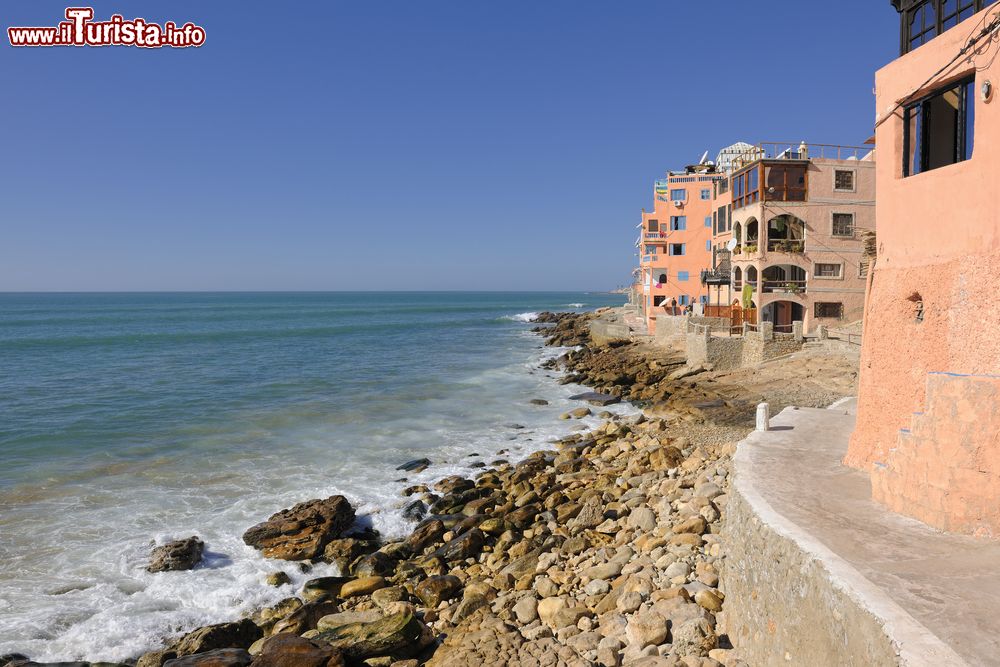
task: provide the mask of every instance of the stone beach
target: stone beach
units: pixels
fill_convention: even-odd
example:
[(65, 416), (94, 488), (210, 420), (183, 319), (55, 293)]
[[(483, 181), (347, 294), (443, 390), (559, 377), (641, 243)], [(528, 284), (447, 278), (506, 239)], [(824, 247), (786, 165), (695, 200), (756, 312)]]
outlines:
[[(281, 602), (236, 622), (203, 627), (168, 641), (165, 648), (136, 657), (139, 667), (208, 667), (288, 665), (400, 667), (495, 664), (517, 666), (635, 665), (736, 666), (745, 664), (726, 631), (726, 545), (721, 538), (734, 445), (753, 428), (754, 404), (765, 397), (778, 409), (788, 404), (823, 406), (842, 396), (855, 380), (847, 365), (833, 373), (818, 373), (809, 359), (763, 373), (679, 373), (685, 359), (672, 351), (637, 342), (592, 347), (587, 330), (592, 315), (542, 313), (536, 330), (550, 345), (572, 348), (544, 366), (564, 373), (561, 381), (585, 384), (601, 395), (581, 395), (581, 407), (561, 416), (570, 420), (593, 414), (603, 419), (598, 427), (576, 431), (517, 462), (493, 457), (471, 478), (452, 476), (406, 489), (403, 501), (416, 526), (406, 539), (386, 542), (375, 533), (352, 528), (356, 511), (343, 496), (304, 501), (246, 530), (244, 541), (271, 558), (298, 562), (304, 572), (317, 561), (335, 563), (343, 576), (314, 578)], [(204, 545), (193, 536), (155, 554), (155, 569), (179, 569), (196, 564)], [(624, 418), (602, 411), (601, 405), (620, 399), (634, 402), (644, 413)], [(0, 667), (39, 665), (21, 656), (0, 656)], [(433, 464), (420, 459), (400, 466), (403, 473)], [(280, 572), (267, 583), (288, 586)]]

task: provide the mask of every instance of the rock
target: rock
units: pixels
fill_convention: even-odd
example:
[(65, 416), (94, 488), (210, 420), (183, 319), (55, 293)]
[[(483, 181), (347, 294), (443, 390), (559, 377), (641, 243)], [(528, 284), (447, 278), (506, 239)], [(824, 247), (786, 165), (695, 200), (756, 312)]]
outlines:
[(590, 579), (597, 579), (608, 580), (616, 578), (621, 573), (623, 565), (615, 562), (609, 562), (594, 566), (583, 571), (582, 575)]
[(347, 499), (340, 495), (321, 500), (317, 499), (304, 502), (272, 515), (268, 520), (250, 528), (243, 535), (243, 542), (261, 551), (267, 557), (289, 560), (306, 560), (317, 559), (324, 554), (324, 550), (329, 542), (339, 537), (355, 520), (355, 511)]
[(439, 549), (434, 554), (448, 561), (457, 561), (477, 555), (485, 542), (485, 537), (481, 530), (473, 528), (446, 543)]
[(606, 581), (601, 579), (596, 579), (589, 582), (584, 588), (584, 592), (589, 596), (600, 596), (609, 592), (611, 588), (610, 584)]
[(196, 536), (186, 538), (169, 542), (152, 550), (147, 571), (153, 573), (168, 571), (178, 571), (189, 570), (202, 560), (204, 549), (204, 542)]
[(245, 667), (251, 664), (252, 657), (245, 649), (223, 648), (190, 655), (166, 661), (163, 667)]
[(707, 656), (709, 651), (717, 647), (718, 640), (710, 623), (704, 618), (691, 618), (673, 626), (671, 630), (672, 653), (678, 656)]
[(342, 667), (346, 664), (340, 652), (329, 645), (307, 639), (291, 634), (281, 634), (270, 637), (265, 641), (259, 654), (254, 659), (252, 665), (256, 667)]
[(267, 635), (275, 624), (303, 606), (303, 602), (296, 597), (289, 597), (272, 606), (260, 609), (252, 614), (251, 619)]
[(715, 591), (711, 589), (703, 589), (696, 592), (694, 596), (694, 600), (698, 605), (707, 610), (713, 612), (717, 612), (722, 609), (723, 601), (720, 595)]
[[(171, 649), (161, 649), (163, 650), (152, 651), (145, 653), (137, 661), (135, 667), (162, 667), (167, 661), (172, 660), (177, 657), (176, 652)], [(4, 661), (4, 656), (0, 656), (0, 667), (6, 667), (9, 663)]]
[(339, 596), (343, 599), (371, 594), (375, 591), (388, 586), (385, 578), (381, 576), (368, 576), (351, 580), (343, 584)]
[(647, 507), (638, 507), (633, 509), (629, 516), (628, 521), (629, 526), (645, 531), (653, 531), (656, 527), (657, 521), (655, 512)]
[(358, 623), (371, 623), (377, 621), (384, 616), (377, 610), (369, 610), (367, 611), (357, 611), (341, 612), (327, 615), (320, 618), (316, 624), (316, 629), (319, 633), (330, 631), (343, 626)]
[(264, 635), (258, 626), (248, 619), (243, 619), (237, 622), (217, 624), (199, 628), (183, 636), (173, 648), (179, 657), (191, 655), (224, 648), (234, 648), (245, 649)]
[(654, 611), (647, 611), (637, 613), (629, 619), (626, 630), (626, 635), (631, 645), (637, 648), (643, 648), (650, 645), (659, 645), (666, 641), (668, 634), (668, 627), (666, 619)]
[(290, 633), (301, 634), (315, 628), (318, 620), (327, 615), (335, 613), (338, 609), (337, 605), (334, 601), (327, 599), (321, 599), (314, 602), (304, 604), (273, 624), (270, 630), (270, 634)]
[(570, 599), (563, 596), (543, 599), (538, 604), (537, 609), (538, 615), (542, 622), (554, 630), (570, 626), (576, 625), (580, 618), (592, 616), (593, 612), (583, 606), (570, 606)]
[(590, 415), (593, 413), (589, 408), (583, 407), (570, 410), (569, 413), (572, 417), (579, 419)]
[(419, 583), (414, 590), (414, 594), (422, 601), (427, 608), (434, 609), (442, 602), (456, 597), (462, 591), (462, 581), (455, 576), (451, 575), (431, 576)]
[(419, 459), (411, 460), (397, 467), (396, 470), (418, 473), (424, 470), (432, 464), (431, 460), (427, 458), (421, 458)]
[(723, 494), (723, 492), (717, 484), (710, 482), (695, 487), (694, 493), (696, 497), (703, 497), (711, 500)]
[(649, 457), (650, 465), (654, 470), (661, 471), (669, 470), (678, 467), (682, 462), (684, 458), (682, 452), (678, 448), (671, 446), (661, 446), (650, 453)]
[(529, 400), (530, 405), (545, 406), (549, 405), (549, 401), (542, 399), (536, 399), (538, 398)]
[(322, 598), (329, 597), (335, 598), (341, 594), (341, 590), (343, 585), (352, 580), (348, 577), (331, 576), (311, 579), (304, 583), (301, 593), (303, 599), (307, 602), (318, 600)]
[(451, 622), (458, 625), (471, 616), (477, 611), (489, 605), (489, 601), (485, 595), (479, 592), (472, 592), (466, 590), (462, 600), (454, 611), (451, 618)]
[(324, 548), (324, 560), (337, 566), (341, 573), (347, 573), (351, 564), (362, 556), (372, 552), (378, 547), (373, 541), (348, 537), (331, 540)]
[(381, 608), (393, 602), (403, 601), (407, 599), (407, 590), (399, 586), (394, 586), (380, 589), (375, 591), (371, 594), (372, 601)]
[(672, 531), (676, 534), (690, 533), (700, 535), (706, 532), (707, 528), (707, 524), (704, 518), (700, 516), (693, 516), (673, 526)]
[(519, 622), (523, 625), (527, 625), (538, 619), (538, 602), (534, 597), (528, 596), (523, 598), (513, 606), (512, 610)]
[(420, 641), (424, 634), (425, 626), (413, 613), (401, 613), (387, 616), (377, 621), (369, 623), (354, 623), (342, 626), (329, 631), (319, 633), (315, 639), (323, 641), (342, 651), (346, 659), (355, 661), (377, 656), (385, 656), (398, 653), (408, 649), (412, 650), (420, 648)]
[(582, 400), (596, 406), (603, 407), (609, 405), (616, 404), (621, 402), (621, 398), (616, 396), (594, 392), (586, 392), (570, 396), (570, 400)]
[(283, 571), (270, 573), (266, 578), (266, 582), (268, 586), (279, 587), (291, 583), (291, 579), (289, 575)]
[(351, 565), (351, 573), (357, 577), (388, 576), (394, 572), (396, 565), (395, 560), (385, 553), (381, 551), (376, 551), (363, 557)]
[(402, 511), (402, 514), (404, 518), (415, 521), (419, 521), (423, 519), (427, 512), (427, 505), (420, 500), (415, 500), (405, 505)]
[(404, 542), (411, 550), (414, 554), (420, 554), (429, 546), (440, 540), (446, 530), (443, 522), (437, 519), (432, 519), (419, 524), (406, 539)]
[(534, 590), (538, 593), (539, 597), (544, 598), (554, 597), (554, 596), (558, 595), (559, 589), (558, 585), (548, 576), (542, 576), (535, 579), (533, 586)]

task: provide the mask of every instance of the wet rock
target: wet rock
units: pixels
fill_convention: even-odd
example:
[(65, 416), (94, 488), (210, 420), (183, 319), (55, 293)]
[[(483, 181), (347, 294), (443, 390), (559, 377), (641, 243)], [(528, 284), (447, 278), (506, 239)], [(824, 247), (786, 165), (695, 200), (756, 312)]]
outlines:
[(174, 648), (179, 657), (212, 651), (216, 649), (231, 648), (245, 649), (264, 635), (258, 626), (248, 619), (243, 619), (237, 622), (217, 624), (203, 627), (184, 635)]
[(245, 667), (251, 664), (252, 656), (244, 649), (225, 648), (213, 650), (169, 660), (164, 663), (163, 667)]
[(423, 519), (427, 512), (427, 505), (420, 500), (414, 500), (404, 506), (402, 513), (403, 517), (410, 520), (417, 521)]
[(419, 459), (411, 460), (397, 467), (396, 470), (418, 473), (424, 470), (432, 464), (431, 460), (427, 458), (421, 458)]
[(377, 590), (386, 587), (387, 583), (383, 577), (379, 576), (368, 576), (352, 580), (345, 583), (341, 588), (340, 593), (340, 597), (344, 599), (365, 595), (368, 595)]
[[(137, 660), (135, 667), (162, 667), (167, 661), (175, 659), (177, 655), (175, 651), (171, 649), (161, 649), (163, 650), (151, 651), (144, 654)], [(0, 657), (0, 667), (6, 667), (10, 663), (5, 663), (2, 656)]]
[(539, 399), (535, 398), (536, 399), (530, 399), (529, 401), (530, 405), (543, 406), (550, 405), (548, 401), (543, 399)]
[(339, 609), (334, 601), (326, 599), (321, 599), (314, 602), (309, 602), (296, 609), (280, 620), (274, 623), (271, 629), (271, 634), (289, 633), (301, 634), (315, 628), (319, 619), (335, 612)]
[(260, 609), (252, 614), (251, 619), (266, 635), (273, 628), (276, 623), (303, 606), (302, 601), (295, 597), (289, 597), (272, 606)]
[(347, 582), (351, 581), (351, 577), (333, 576), (310, 579), (304, 583), (301, 593), (302, 597), (306, 602), (310, 602), (324, 598), (335, 598), (339, 596), (342, 588)]
[(581, 407), (569, 411), (569, 413), (572, 417), (577, 419), (582, 418), (588, 416), (592, 414), (592, 412), (589, 408)]
[(363, 557), (351, 566), (352, 573), (357, 577), (386, 576), (392, 574), (396, 566), (396, 561), (382, 551), (377, 551)]
[(430, 609), (434, 609), (442, 602), (456, 597), (462, 591), (462, 582), (458, 577), (451, 575), (431, 576), (419, 583), (414, 590), (414, 594)]
[(342, 573), (348, 572), (350, 564), (362, 556), (374, 551), (378, 547), (374, 541), (358, 539), (350, 537), (331, 540), (324, 548), (324, 560), (337, 566)]
[(378, 656), (394, 655), (420, 648), (420, 641), (424, 635), (425, 626), (413, 613), (400, 613), (387, 616), (377, 621), (369, 623), (352, 623), (318, 634), (316, 639), (330, 644), (335, 648), (340, 649), (348, 660), (358, 660)]
[(306, 560), (319, 559), (328, 543), (340, 536), (355, 520), (355, 510), (344, 496), (332, 496), (326, 499), (307, 501), (272, 515), (268, 520), (250, 528), (243, 535), (243, 542), (261, 551), (267, 557), (289, 560)]
[(204, 549), (204, 542), (196, 536), (186, 538), (169, 542), (152, 550), (147, 571), (154, 573), (168, 571), (178, 571), (189, 570), (202, 560)]
[(346, 664), (341, 653), (330, 645), (314, 641), (291, 634), (286, 633), (270, 637), (264, 643), (260, 652), (254, 659), (252, 663), (253, 667), (342, 667)]
[(451, 561), (463, 560), (476, 555), (480, 552), (485, 541), (485, 536), (479, 529), (472, 529), (444, 544), (435, 554), (444, 560)]
[(441, 540), (441, 538), (446, 531), (444, 523), (437, 519), (432, 519), (419, 524), (415, 530), (408, 536), (404, 542), (411, 550), (414, 554), (420, 554), (429, 546)]
[(283, 571), (270, 573), (265, 580), (268, 586), (279, 587), (291, 583), (291, 579), (289, 575)]
[(373, 610), (357, 611), (342, 612), (328, 615), (320, 618), (316, 625), (316, 630), (321, 633), (330, 631), (343, 626), (358, 623), (371, 623), (379, 620), (383, 616), (379, 611)]

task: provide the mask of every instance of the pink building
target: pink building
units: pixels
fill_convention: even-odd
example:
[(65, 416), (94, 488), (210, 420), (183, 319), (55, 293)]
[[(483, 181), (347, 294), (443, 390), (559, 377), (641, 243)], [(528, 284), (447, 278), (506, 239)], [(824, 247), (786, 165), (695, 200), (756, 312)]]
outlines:
[(893, 0), (901, 18), (901, 57), (876, 73), (878, 254), (868, 282), (861, 366), (858, 422), (844, 463), (871, 470), (873, 497), (891, 508), (945, 530), (1000, 537), (1000, 308), (995, 281), (1000, 265), (1000, 213), (997, 206), (1000, 181), (1000, 57), (1000, 5), (994, 0)]
[(713, 185), (725, 175), (716, 174), (711, 164), (688, 167), (684, 172), (672, 172), (654, 184), (654, 207), (652, 212), (642, 211), (638, 243), (640, 250), (640, 263), (637, 290), (649, 333), (655, 333), (655, 317), (660, 314), (679, 314), (699, 301), (701, 271), (710, 268), (712, 263), (712, 235)]

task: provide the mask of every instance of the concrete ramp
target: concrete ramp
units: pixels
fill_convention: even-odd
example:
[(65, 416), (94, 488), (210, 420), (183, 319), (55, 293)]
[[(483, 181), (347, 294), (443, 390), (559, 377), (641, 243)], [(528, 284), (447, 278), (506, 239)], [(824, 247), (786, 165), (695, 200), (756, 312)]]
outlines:
[(997, 665), (1000, 648), (1000, 544), (941, 533), (913, 519), (897, 515), (871, 500), (871, 487), (867, 474), (841, 465), (855, 418), (850, 403), (833, 409), (787, 408), (772, 420), (773, 431), (752, 434), (739, 444), (734, 461), (734, 482), (728, 503), (725, 630), (751, 665), (871, 666), (876, 665)]

